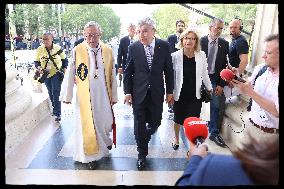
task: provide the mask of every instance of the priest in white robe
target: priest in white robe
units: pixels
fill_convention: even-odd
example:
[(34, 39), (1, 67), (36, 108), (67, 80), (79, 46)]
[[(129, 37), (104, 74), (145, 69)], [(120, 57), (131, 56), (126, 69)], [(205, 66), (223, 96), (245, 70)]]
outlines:
[(77, 88), (75, 110), (76, 121), (74, 138), (73, 140), (74, 144), (73, 159), (79, 162), (86, 163), (97, 160), (108, 155), (113, 143), (109, 133), (112, 131), (113, 117), (112, 107), (117, 101), (117, 84), (116, 77), (114, 56), (111, 48), (106, 45), (100, 40), (101, 34), (101, 29), (98, 23), (91, 21), (84, 26), (84, 34), (85, 40), (73, 49), (72, 57), (72, 61), (70, 65), (65, 94), (66, 96), (62, 97), (65, 103), (71, 103), (73, 95), (73, 88), (75, 83)]

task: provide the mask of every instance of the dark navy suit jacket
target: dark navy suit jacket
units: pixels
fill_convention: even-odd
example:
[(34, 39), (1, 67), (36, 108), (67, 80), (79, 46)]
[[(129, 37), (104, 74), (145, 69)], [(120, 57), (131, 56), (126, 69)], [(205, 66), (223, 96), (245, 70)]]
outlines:
[(124, 36), (126, 37), (121, 38), (118, 50), (117, 59), (118, 68), (122, 68), (123, 70), (125, 69), (127, 56), (128, 51), (128, 47), (130, 43), (130, 41), (129, 36)]
[(241, 165), (241, 162), (233, 156), (227, 155), (208, 154), (205, 158), (196, 155), (191, 157), (182, 177), (179, 178), (175, 185), (179, 186), (194, 185), (219, 186), (224, 186), (247, 185), (253, 185), (253, 183), (244, 170)]
[(154, 103), (159, 106), (163, 105), (165, 91), (164, 86), (164, 77), (166, 84), (166, 94), (173, 94), (174, 82), (173, 71), (173, 67), (172, 60), (168, 43), (160, 39), (155, 39), (155, 43), (154, 54), (151, 69), (150, 71), (147, 61), (143, 44), (139, 41), (135, 42), (129, 46), (129, 52), (127, 60), (127, 65), (124, 71), (124, 90), (125, 94), (132, 94), (133, 106), (140, 104), (144, 99), (146, 95), (150, 85), (151, 96)]
[[(224, 87), (224, 86), (228, 84), (220, 77), (220, 72), (224, 69), (225, 69), (228, 63), (227, 58), (227, 56), (229, 52), (229, 42), (224, 39), (219, 37), (218, 40), (218, 49), (216, 57), (215, 66), (215, 78), (217, 85)], [(208, 36), (205, 36), (200, 39), (201, 49), (203, 51), (206, 53), (206, 57), (208, 57)]]
[(170, 52), (172, 53), (177, 51), (178, 49), (174, 46), (176, 45), (178, 41), (177, 40), (177, 35), (175, 34), (171, 34), (173, 35), (168, 36), (167, 40), (170, 46)]

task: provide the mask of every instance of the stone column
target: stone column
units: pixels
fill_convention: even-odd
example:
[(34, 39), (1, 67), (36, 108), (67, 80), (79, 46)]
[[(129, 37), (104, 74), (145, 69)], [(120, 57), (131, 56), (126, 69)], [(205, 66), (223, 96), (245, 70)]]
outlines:
[(264, 61), (262, 57), (264, 50), (264, 41), (267, 36), (271, 34), (274, 34), (279, 33), (278, 14), (278, 4), (258, 4), (257, 7), (256, 17), (255, 22), (255, 24), (252, 41), (253, 40), (252, 58), (251, 61), (248, 66), (248, 71), (252, 72), (254, 67), (259, 64), (263, 63)]

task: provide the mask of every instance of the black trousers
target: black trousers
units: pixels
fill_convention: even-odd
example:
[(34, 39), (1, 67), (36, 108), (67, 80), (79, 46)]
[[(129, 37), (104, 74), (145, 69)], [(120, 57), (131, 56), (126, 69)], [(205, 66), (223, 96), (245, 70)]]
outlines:
[(155, 103), (152, 99), (151, 94), (149, 89), (148, 91), (145, 98), (141, 104), (133, 104), (134, 124), (134, 131), (135, 139), (137, 144), (138, 158), (145, 158), (148, 154), (148, 144), (151, 138), (150, 130), (157, 130), (158, 128), (161, 124), (162, 115), (163, 103), (159, 104)]

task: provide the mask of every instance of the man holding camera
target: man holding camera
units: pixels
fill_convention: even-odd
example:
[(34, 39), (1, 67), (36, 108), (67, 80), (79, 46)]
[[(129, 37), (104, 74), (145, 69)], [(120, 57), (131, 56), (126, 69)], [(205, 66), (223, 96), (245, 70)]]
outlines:
[(59, 99), (61, 88), (62, 81), (64, 76), (64, 74), (68, 65), (68, 60), (65, 53), (61, 49), (59, 45), (53, 43), (53, 35), (50, 33), (44, 33), (42, 38), (44, 43), (37, 49), (36, 54), (35, 66), (37, 69), (36, 74), (34, 78), (40, 82), (45, 84), (47, 88), (49, 95), (53, 108), (53, 116), (55, 116), (55, 121), (59, 122), (61, 119), (61, 103)]

